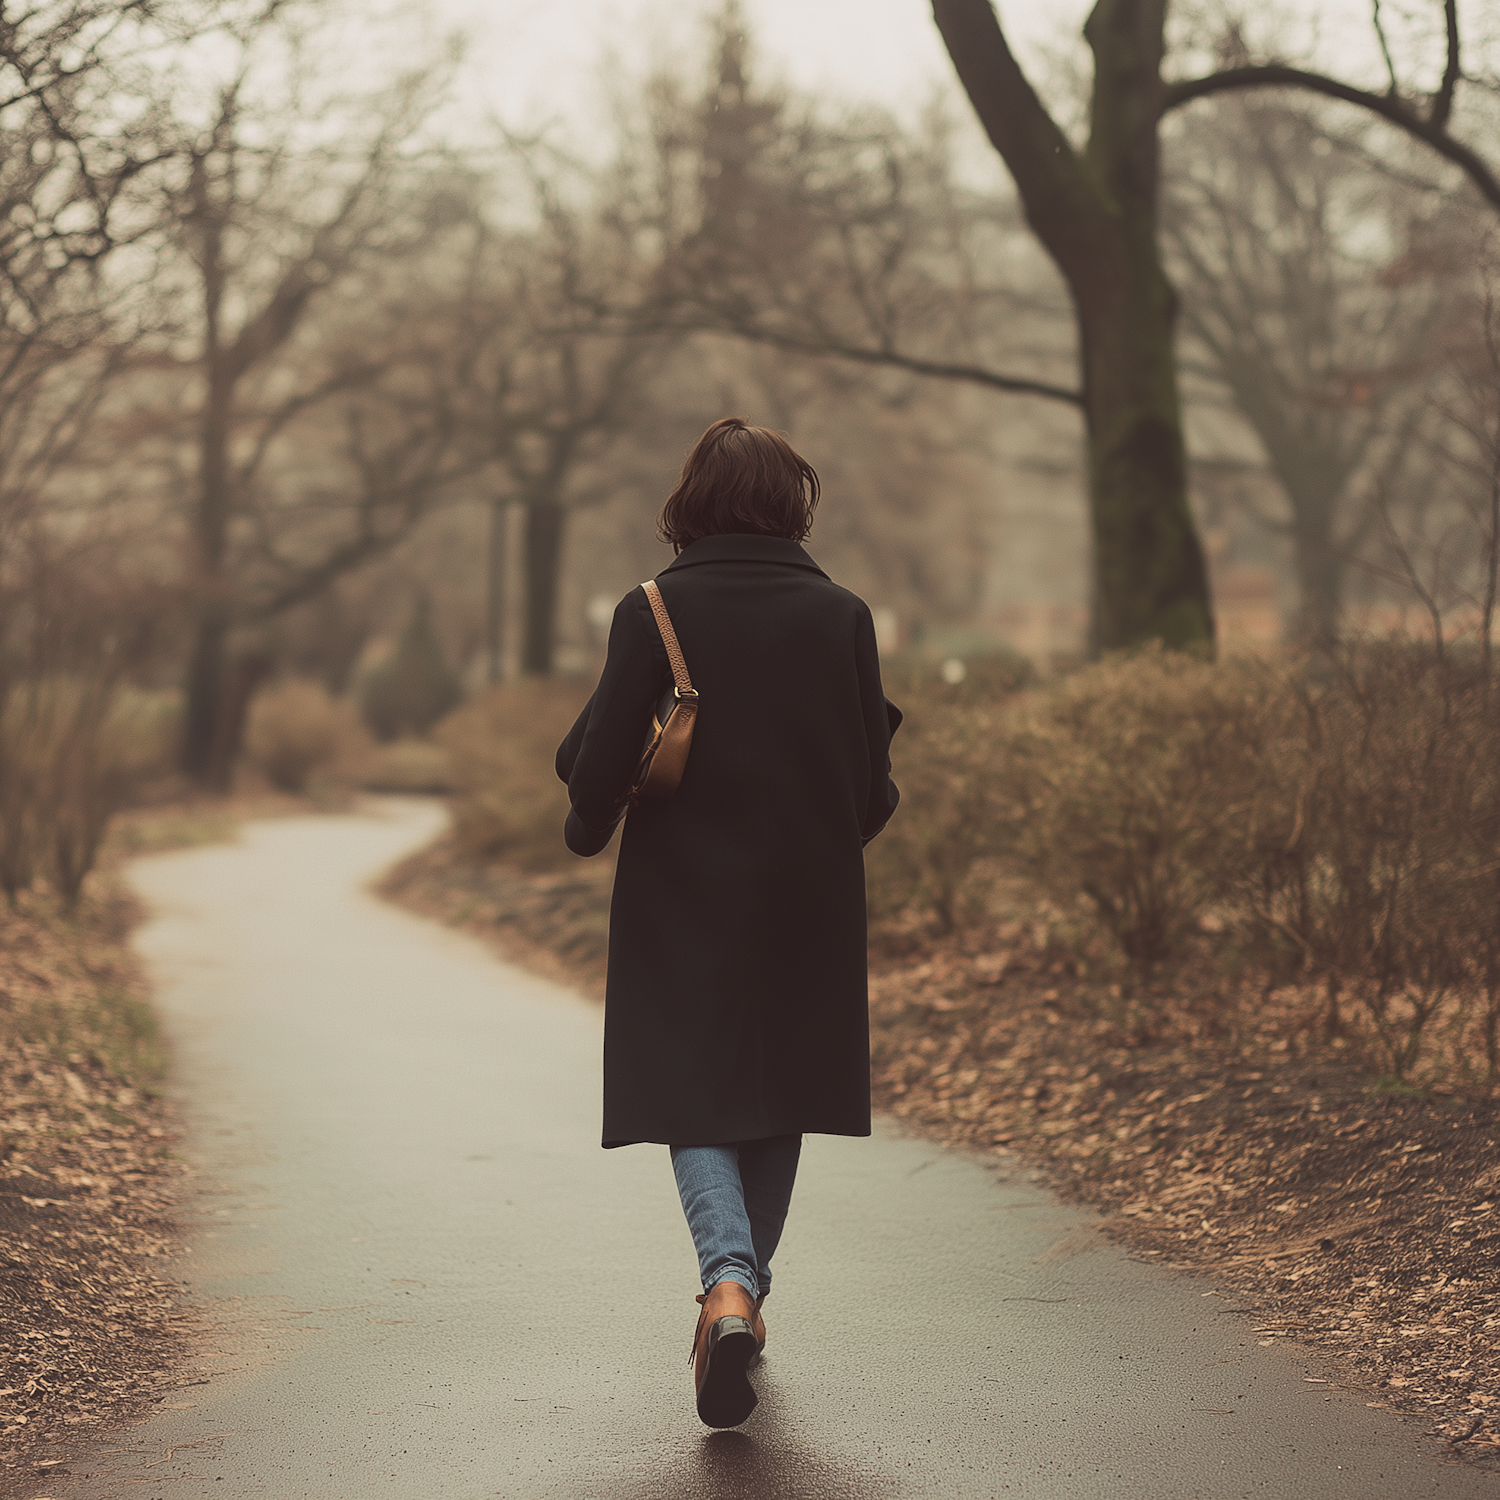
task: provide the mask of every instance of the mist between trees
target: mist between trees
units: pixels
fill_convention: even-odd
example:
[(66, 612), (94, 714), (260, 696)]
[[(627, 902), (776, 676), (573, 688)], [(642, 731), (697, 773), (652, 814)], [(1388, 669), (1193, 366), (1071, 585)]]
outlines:
[[(611, 80), (610, 136), (582, 150), (568, 127), (450, 139), (443, 110), (460, 49), (390, 39), (404, 66), (350, 86), (341, 51), (360, 16), (312, 3), (150, 5), (56, 0), (19, 12), (0, 52), (0, 169), (8, 210), (0, 246), (0, 791), (7, 889), (41, 878), (76, 893), (112, 808), (150, 782), (226, 789), (244, 752), (276, 783), (299, 788), (333, 768), (381, 784), (440, 785), (448, 772), (423, 736), (467, 692), (510, 678), (592, 673), (612, 601), (664, 562), (651, 522), (690, 440), (729, 410), (788, 432), (824, 475), (815, 555), (873, 605), (892, 664), (959, 657), (975, 672), (1062, 669), (1101, 649), (1158, 641), (1198, 649), (1224, 648), (1294, 644), (1336, 661), (1343, 636), (1404, 627), (1424, 632), (1442, 669), (1489, 671), (1500, 497), (1497, 210), (1480, 142), (1493, 130), (1496, 92), (1481, 56), (1460, 61), (1456, 6), (1383, 39), (1391, 77), (1373, 92), (1293, 66), (1266, 17), (1136, 0), (1102, 0), (1087, 31), (1088, 56), (1059, 49), (1046, 77), (1024, 78), (987, 6), (947, 0), (935, 8), (965, 90), (906, 121), (872, 103), (807, 97), (765, 75), (736, 6), (705, 13), (700, 52)], [(368, 737), (395, 742), (373, 774)]]

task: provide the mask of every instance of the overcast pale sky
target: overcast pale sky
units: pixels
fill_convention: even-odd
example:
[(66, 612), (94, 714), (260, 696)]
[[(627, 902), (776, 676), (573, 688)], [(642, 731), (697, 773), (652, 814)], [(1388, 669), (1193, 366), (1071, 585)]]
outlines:
[[(612, 51), (633, 71), (668, 51), (696, 63), (701, 56), (704, 15), (719, 8), (716, 0), (427, 0), (432, 15), (445, 25), (462, 27), (472, 38), (462, 91), (466, 102), (492, 110), (514, 126), (566, 119), (583, 124), (598, 94), (601, 58)], [(922, 104), (935, 85), (958, 92), (955, 78), (931, 17), (930, 0), (740, 0), (767, 73), (799, 85), (882, 102), (901, 111)], [(1295, 51), (1314, 56), (1344, 76), (1367, 75), (1371, 64), (1368, 0), (1259, 0), (1248, 10), (1257, 25), (1273, 24)], [(1001, 0), (1000, 9), (1013, 45), (1023, 55), (1079, 30), (1092, 0)], [(1428, 0), (1421, 4), (1387, 6), (1388, 23), (1397, 28), (1440, 20), (1441, 8)], [(1467, 0), (1468, 23), (1492, 21), (1498, 0)]]
[[(430, 0), (437, 15), (469, 32), (472, 42), (464, 93), (471, 99), (479, 97), (511, 123), (573, 117), (588, 108), (597, 91), (600, 59), (612, 50), (629, 66), (669, 48), (693, 60), (701, 53), (704, 14), (718, 8), (714, 0), (701, 5), (647, 0)], [(921, 104), (935, 84), (955, 87), (951, 66), (936, 31), (927, 0), (741, 0), (767, 73), (805, 87), (829, 89), (845, 96), (880, 100), (896, 108)], [(1022, 37), (1041, 34), (1084, 14), (1085, 0), (1033, 0), (1032, 4), (1007, 6)]]

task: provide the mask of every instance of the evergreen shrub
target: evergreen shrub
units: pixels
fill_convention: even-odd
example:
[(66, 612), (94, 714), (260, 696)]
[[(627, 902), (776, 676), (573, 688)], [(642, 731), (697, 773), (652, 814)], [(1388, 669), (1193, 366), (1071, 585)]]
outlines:
[(463, 696), (457, 676), (447, 665), (441, 643), (432, 628), (429, 604), (420, 599), (391, 656), (366, 674), (359, 691), (360, 704), (370, 729), (381, 742), (424, 735), (460, 702)]

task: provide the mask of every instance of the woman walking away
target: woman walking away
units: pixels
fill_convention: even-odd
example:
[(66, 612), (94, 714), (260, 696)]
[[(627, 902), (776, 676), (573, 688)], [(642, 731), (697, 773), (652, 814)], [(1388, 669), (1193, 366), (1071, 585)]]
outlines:
[[(557, 754), (557, 772), (569, 785), (568, 847), (581, 856), (601, 852), (627, 808), (611, 910), (605, 1027), (603, 1146), (666, 1143), (699, 1259), (703, 1292), (692, 1354), (698, 1414), (709, 1427), (738, 1426), (758, 1399), (745, 1373), (766, 1341), (762, 1312), (805, 1133), (870, 1134), (864, 847), (890, 819), (899, 795), (889, 776), (889, 741), (902, 716), (883, 696), (872, 614), (860, 599), (832, 582), (803, 549), (820, 491), (816, 472), (781, 436), (730, 417), (712, 425), (693, 447), (658, 523), (677, 560), (617, 605), (600, 683)], [(658, 747), (646, 765), (642, 747), (656, 737)]]

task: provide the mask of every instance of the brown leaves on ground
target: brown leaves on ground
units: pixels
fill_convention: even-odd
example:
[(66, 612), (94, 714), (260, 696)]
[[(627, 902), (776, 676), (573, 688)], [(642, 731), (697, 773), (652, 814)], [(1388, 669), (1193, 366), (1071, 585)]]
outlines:
[[(1060, 1191), (1104, 1208), (1107, 1229), (1141, 1254), (1222, 1276), (1254, 1304), (1260, 1339), (1292, 1338), (1334, 1357), (1375, 1402), (1428, 1415), (1434, 1431), (1467, 1457), (1500, 1456), (1500, 1118), (1494, 1107), (1438, 1097), (1380, 1093), (1343, 1047), (1315, 1043), (1302, 1020), (1307, 996), (1245, 995), (1232, 1008), (1234, 1027), (1204, 1025), (1189, 1006), (1167, 1027), (1156, 996), (1149, 1029), (1127, 1003), (1081, 982), (1072, 956), (1035, 944), (1026, 925), (1001, 925), (993, 949), (975, 952), (958, 939), (920, 946), (916, 956), (873, 958), (871, 992), (873, 1084), (876, 1107), (953, 1144), (1017, 1152), (1039, 1166)], [(388, 897), (494, 941), (507, 956), (601, 992), (611, 870), (581, 865), (575, 875), (532, 877), (504, 867), (472, 864), (445, 841), (403, 863), (383, 886)], [(1202, 1013), (1223, 1019), (1226, 996)]]
[(465, 856), (450, 835), (398, 863), (377, 888), (387, 898), (446, 924), (470, 931), (490, 942), (508, 959), (602, 999), (606, 964), (609, 901), (614, 871), (613, 859), (574, 860), (572, 869), (560, 874), (531, 874), (507, 866), (476, 863)]
[(1500, 1455), (1500, 1141), (1494, 1105), (1380, 1092), (1337, 1046), (1290, 1046), (1274, 1000), (1234, 1039), (1180, 1033), (1176, 1040), (1145, 1042), (1074, 978), (1070, 960), (1036, 950), (1013, 930), (1013, 945), (979, 955), (942, 947), (872, 977), (873, 1078), (877, 1106), (956, 1144), (1009, 1148), (1037, 1162), (1058, 1189), (1112, 1211), (1105, 1227), (1140, 1253), (1222, 1276), (1256, 1306), (1261, 1339), (1292, 1337), (1340, 1359), (1355, 1382), (1395, 1408), (1429, 1414), (1435, 1432), (1469, 1455)]
[(167, 1384), (178, 1349), (174, 1307), (179, 1288), (156, 1269), (174, 1239), (173, 1205), (180, 1169), (171, 1158), (172, 1123), (166, 1107), (149, 1093), (160, 1067), (140, 973), (124, 942), (135, 911), (117, 891), (88, 896), (74, 918), (65, 921), (43, 898), (26, 898), (20, 912), (0, 911), (0, 1431), (4, 1437), (0, 1476), (58, 1472), (42, 1449), (63, 1435), (76, 1439), (97, 1424), (118, 1422)]

